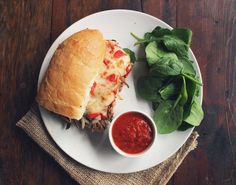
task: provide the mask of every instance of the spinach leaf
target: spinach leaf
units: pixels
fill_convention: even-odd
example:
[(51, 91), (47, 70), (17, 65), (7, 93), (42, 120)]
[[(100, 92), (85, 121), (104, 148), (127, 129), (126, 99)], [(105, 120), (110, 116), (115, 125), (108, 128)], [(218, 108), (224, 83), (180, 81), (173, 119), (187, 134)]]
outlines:
[(137, 82), (137, 91), (140, 96), (144, 99), (152, 101), (160, 101), (161, 98), (158, 92), (162, 85), (162, 81), (158, 78), (150, 76), (143, 76), (139, 78)]
[(204, 116), (204, 113), (201, 106), (199, 101), (197, 97), (195, 96), (191, 105), (189, 117), (188, 115), (187, 118), (184, 119), (184, 121), (194, 126), (199, 126)]
[(136, 35), (133, 33), (130, 34), (137, 40), (134, 45), (144, 44), (146, 47), (147, 43), (155, 41), (159, 42), (162, 41), (162, 38), (158, 38), (154, 36), (150, 33), (146, 33), (144, 37), (145, 38), (140, 38)]
[(179, 60), (183, 65), (183, 73), (190, 75), (194, 77), (196, 76), (196, 72), (193, 66), (192, 60), (191, 62), (188, 58), (179, 58)]
[(127, 48), (123, 48), (123, 49), (130, 57), (132, 63), (134, 63), (136, 60), (135, 53), (131, 50)]
[(180, 105), (183, 106), (185, 106), (183, 105), (187, 102), (188, 98), (188, 95), (186, 85), (186, 81), (184, 77), (182, 77), (182, 86), (180, 94), (181, 94), (181, 98), (179, 102)]
[(151, 65), (157, 62), (158, 58), (158, 50), (157, 45), (155, 41), (154, 41), (152, 42), (151, 42), (146, 46), (145, 51), (148, 64)]
[(164, 36), (163, 37), (163, 42), (167, 49), (170, 51), (174, 52), (179, 57), (184, 57), (188, 58), (188, 51), (189, 47), (188, 46), (185, 42), (174, 36), (170, 35), (166, 35)]
[(165, 100), (174, 98), (175, 97), (179, 94), (180, 88), (181, 87), (179, 83), (175, 80), (173, 81), (160, 89), (159, 92), (162, 98), (163, 99)]
[(157, 62), (158, 58), (159, 59), (166, 54), (168, 53), (160, 49), (161, 48), (157, 46), (159, 45), (154, 41), (152, 42), (151, 42), (146, 46), (145, 51), (148, 64), (151, 65)]
[(193, 126), (199, 125), (203, 118), (204, 114), (197, 97), (199, 96), (201, 82), (197, 76), (193, 64), (190, 60), (188, 51), (191, 43), (192, 35), (192, 31), (184, 28), (175, 28), (171, 30), (157, 26), (157, 27), (150, 32), (145, 33), (144, 38), (140, 38), (131, 33), (133, 37), (138, 41), (135, 44), (144, 44), (146, 57), (145, 59), (149, 66), (149, 75), (145, 77), (141, 77), (138, 81), (137, 90), (140, 96), (145, 99), (152, 101), (152, 107), (154, 111), (154, 119), (159, 133), (164, 134), (172, 132), (176, 130), (185, 130)]
[(155, 27), (151, 33), (151, 35), (155, 36), (156, 37), (161, 37), (165, 35), (171, 35), (172, 34), (171, 30), (164, 28), (159, 27), (161, 26), (157, 26), (156, 29)]
[(184, 131), (188, 129), (193, 127), (193, 126), (185, 122), (181, 122), (183, 123), (179, 126), (177, 130), (182, 131)]
[(176, 78), (170, 83), (166, 86), (162, 87), (159, 91), (159, 92), (161, 96), (164, 100), (176, 98), (177, 95), (178, 102), (175, 103), (179, 103), (182, 107), (187, 101), (188, 100), (188, 96), (186, 86), (185, 78), (183, 77), (178, 78), (180, 77)]
[(156, 102), (152, 102), (152, 109), (155, 111), (163, 100), (161, 98), (160, 100)]
[(133, 36), (137, 41), (141, 41), (145, 39), (141, 38), (135, 34), (131, 32), (131, 34), (130, 32), (131, 36)]
[(189, 46), (191, 43), (192, 35), (192, 31), (190, 29), (184, 28), (174, 28), (171, 32), (173, 33), (171, 34), (177, 37), (183, 41)]
[(158, 62), (157, 62), (151, 66), (150, 71), (151, 74), (155, 74), (155, 73), (160, 75), (167, 76), (173, 76), (181, 74), (181, 72), (183, 68), (183, 64), (179, 62), (177, 57), (176, 55), (172, 53), (168, 53), (159, 59)]
[(142, 44), (143, 43), (145, 47), (151, 42), (156, 41), (158, 42), (162, 40), (161, 39), (154, 36), (151, 32), (148, 32), (144, 34), (144, 38), (143, 39), (136, 42), (135, 45), (140, 44)]
[(186, 79), (190, 80), (195, 83), (202, 86), (202, 85), (201, 81), (197, 78), (192, 76), (192, 75), (187, 74), (182, 71), (181, 70), (181, 75), (185, 77)]
[(147, 31), (144, 35), (144, 39), (149, 40), (153, 38), (153, 37), (152, 33), (148, 32)]
[(201, 91), (200, 85), (197, 85), (196, 88), (195, 92), (195, 96), (198, 97), (200, 96), (200, 89)]
[(159, 92), (162, 98), (163, 99), (165, 100), (170, 99), (177, 94), (178, 86), (176, 86), (176, 84), (172, 82), (173, 83), (168, 84), (165, 88), (160, 90)]
[(186, 82), (186, 88), (188, 96), (188, 99), (185, 105), (184, 106), (184, 115), (183, 117), (184, 119), (188, 117), (190, 113), (191, 105), (193, 101), (193, 99), (196, 93), (197, 84), (190, 80), (186, 79), (185, 78)]
[(151, 40), (154, 40), (161, 41), (161, 39), (154, 36), (152, 33), (148, 32), (146, 34), (145, 32), (144, 39), (145, 40), (151, 42)]
[(156, 124), (158, 132), (161, 134), (166, 134), (170, 133), (174, 131), (181, 125), (183, 117), (183, 107), (179, 105), (176, 105), (174, 109), (173, 106), (174, 102), (169, 100), (166, 100), (161, 103), (155, 111), (154, 114), (154, 120)]

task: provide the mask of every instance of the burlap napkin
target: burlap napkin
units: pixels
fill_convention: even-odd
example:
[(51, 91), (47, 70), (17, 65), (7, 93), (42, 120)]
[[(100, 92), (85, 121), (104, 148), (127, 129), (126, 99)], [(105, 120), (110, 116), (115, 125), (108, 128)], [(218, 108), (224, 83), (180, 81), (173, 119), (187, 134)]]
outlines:
[(37, 104), (34, 104), (31, 109), (22, 119), (18, 121), (16, 125), (21, 128), (37, 143), (50, 155), (52, 156), (67, 173), (79, 183), (82, 185), (105, 185), (109, 184), (120, 185), (130, 185), (157, 184), (164, 185), (166, 184), (182, 162), (188, 153), (192, 150), (196, 148), (197, 144), (197, 140), (198, 134), (194, 131), (185, 144), (171, 157), (167, 160), (156, 166), (147, 170), (139, 172), (126, 174), (114, 174), (97, 171), (84, 166), (77, 162), (72, 159), (61, 150), (59, 148), (48, 134), (41, 119)]

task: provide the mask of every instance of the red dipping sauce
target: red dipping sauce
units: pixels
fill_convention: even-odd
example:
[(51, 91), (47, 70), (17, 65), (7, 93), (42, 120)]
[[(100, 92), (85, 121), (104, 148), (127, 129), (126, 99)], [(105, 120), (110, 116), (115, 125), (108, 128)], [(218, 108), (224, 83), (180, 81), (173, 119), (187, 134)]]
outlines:
[(154, 133), (151, 121), (144, 115), (140, 113), (136, 112), (127, 112), (118, 117), (114, 123), (112, 129), (112, 134), (113, 140), (116, 146), (121, 150), (126, 153), (131, 154), (137, 154), (142, 152), (146, 150), (153, 141)]

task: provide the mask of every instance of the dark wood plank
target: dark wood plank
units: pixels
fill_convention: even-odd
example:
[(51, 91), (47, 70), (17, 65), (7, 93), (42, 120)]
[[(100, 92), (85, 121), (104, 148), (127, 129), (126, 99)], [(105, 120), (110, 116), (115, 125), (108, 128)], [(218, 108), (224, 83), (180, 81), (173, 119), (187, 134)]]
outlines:
[(144, 0), (142, 4), (143, 10), (144, 12), (154, 16), (164, 21), (170, 25), (170, 26), (175, 27), (176, 25), (176, 0), (157, 0), (159, 1), (153, 0)]
[(52, 41), (54, 41), (59, 35), (62, 31), (63, 31), (73, 23), (82, 18), (93, 13), (94, 13), (105, 10), (114, 9), (126, 9), (137, 10), (141, 11), (141, 0), (125, 0), (105, 1), (99, 0), (93, 1), (95, 0), (89, 0), (71, 1), (57, 0), (59, 1), (54, 1), (53, 7), (52, 26)]
[(1, 42), (0, 47), (0, 120), (1, 127), (0, 142), (0, 185), (11, 185), (20, 184), (29, 185), (36, 184), (41, 185), (44, 165), (44, 158), (46, 155), (38, 146), (19, 129), (15, 125), (16, 121), (25, 114), (33, 100), (36, 93), (37, 80), (40, 67), (45, 54), (49, 46), (50, 40), (51, 14), (51, 0), (45, 1), (6, 1), (0, 1), (0, 38)]
[(228, 0), (223, 1), (219, 0), (197, 1), (193, 2), (178, 0), (176, 9), (177, 15), (176, 25), (180, 27), (190, 27), (194, 33), (193, 37), (192, 48), (199, 62), (203, 76), (204, 82), (204, 99), (205, 119), (201, 126), (197, 129), (200, 135), (199, 142), (199, 146), (185, 161), (174, 176), (174, 184), (199, 184), (236, 184), (236, 166), (235, 162), (236, 132), (236, 121), (235, 117), (236, 109), (235, 83), (236, 57), (236, 18), (236, 1)]

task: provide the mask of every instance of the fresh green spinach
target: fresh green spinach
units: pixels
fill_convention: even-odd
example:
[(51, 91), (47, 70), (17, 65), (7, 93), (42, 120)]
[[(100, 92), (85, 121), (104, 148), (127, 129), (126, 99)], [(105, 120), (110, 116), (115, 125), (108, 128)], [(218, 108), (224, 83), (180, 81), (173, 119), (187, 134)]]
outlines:
[(154, 42), (151, 42), (147, 45), (145, 49), (146, 57), (147, 61), (150, 66), (153, 64), (154, 64), (162, 57), (166, 54), (168, 53), (166, 52), (160, 48), (160, 45), (159, 48), (157, 42), (153, 41)]
[(144, 38), (140, 38), (131, 32), (131, 35), (138, 41), (134, 44), (144, 44), (146, 57), (144, 60), (148, 63), (149, 72), (147, 76), (144, 76), (138, 79), (137, 86), (138, 94), (143, 98), (152, 102), (152, 107), (154, 111), (154, 119), (159, 133), (164, 134), (170, 133), (176, 130), (185, 130), (191, 127), (199, 125), (204, 117), (204, 113), (200, 104), (199, 98), (200, 88), (202, 84), (196, 74), (196, 70), (193, 66), (193, 62), (189, 58), (189, 48), (191, 44), (192, 32), (190, 29), (182, 28), (175, 28), (171, 30), (158, 26), (150, 32), (145, 33)]
[(172, 80), (172, 82), (171, 82), (165, 86), (162, 87), (159, 91), (160, 94), (162, 99), (164, 100), (176, 98), (176, 97), (179, 93), (181, 85), (179, 82), (179, 80)]
[(184, 131), (188, 129), (193, 127), (193, 125), (191, 125), (183, 121), (181, 125), (179, 126), (177, 130), (182, 131)]
[(190, 46), (192, 37), (192, 31), (190, 29), (184, 28), (174, 28), (171, 32), (173, 33), (171, 34), (177, 37), (181, 40), (185, 42), (188, 46)]
[(193, 62), (191, 61), (187, 58), (179, 58), (179, 60), (183, 65), (183, 73), (186, 74), (190, 75), (190, 76), (194, 77), (196, 76), (196, 72), (193, 66)]
[(188, 95), (187, 90), (185, 77), (182, 77), (182, 87), (180, 92), (181, 98), (179, 102), (180, 105), (183, 106), (184, 106), (188, 99)]
[(163, 28), (159, 26), (156, 27), (156, 29), (155, 27), (151, 33), (152, 36), (157, 37), (161, 37), (165, 35), (171, 35), (172, 33), (172, 31), (166, 28)]
[(130, 57), (132, 63), (134, 63), (136, 60), (135, 53), (131, 50), (127, 48), (123, 48), (123, 49)]
[(166, 134), (170, 133), (174, 131), (181, 125), (183, 117), (183, 107), (179, 105), (177, 105), (173, 108), (174, 101), (167, 100), (160, 103), (160, 104), (157, 108), (154, 113), (154, 117), (153, 117), (157, 127), (158, 132), (161, 134)]
[(183, 67), (183, 65), (180, 61), (179, 63), (177, 56), (173, 53), (168, 53), (161, 57), (156, 63), (152, 65), (150, 69), (150, 73), (154, 73), (159, 74), (163, 76), (171, 76), (180, 75), (182, 71)]
[(177, 56), (180, 57), (188, 57), (188, 51), (189, 47), (188, 46), (185, 42), (174, 36), (170, 35), (167, 35), (163, 36), (163, 42), (166, 47), (168, 50), (169, 51), (176, 53)]
[(196, 96), (195, 96), (192, 103), (190, 108), (190, 112), (189, 116), (188, 116), (183, 120), (186, 122), (190, 124), (191, 125), (195, 126), (199, 126), (204, 116), (204, 113), (200, 104), (199, 101)]
[(161, 98), (158, 92), (158, 91), (162, 86), (162, 82), (160, 78), (158, 78), (151, 76), (142, 76), (144, 77), (140, 77), (137, 82), (137, 91), (140, 96), (144, 99), (156, 102), (160, 101)]
[(191, 105), (193, 101), (193, 99), (196, 93), (197, 85), (197, 84), (190, 80), (186, 79), (186, 87), (188, 88), (186, 88), (188, 96), (188, 99), (185, 105), (184, 106), (184, 115), (183, 117), (184, 119), (188, 117), (190, 113)]

